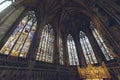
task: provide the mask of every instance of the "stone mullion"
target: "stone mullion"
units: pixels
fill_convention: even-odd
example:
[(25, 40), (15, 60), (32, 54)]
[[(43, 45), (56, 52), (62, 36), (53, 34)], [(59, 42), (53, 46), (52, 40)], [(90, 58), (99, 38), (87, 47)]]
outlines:
[(59, 30), (56, 34), (55, 32), (54, 41), (54, 59), (53, 57), (55, 64), (60, 64), (59, 59)]
[(34, 68), (36, 57), (38, 51), (40, 40), (44, 26), (45, 26), (43, 21), (42, 23), (41, 21), (40, 25), (38, 22), (40, 21), (37, 21), (37, 26), (36, 31), (34, 35), (35, 35), (31, 43), (31, 45), (29, 49), (29, 52), (27, 53), (29, 53), (27, 58), (28, 62), (28, 67), (29, 71), (27, 73), (27, 80), (29, 80), (31, 75), (32, 75), (32, 69)]
[(33, 35), (35, 35), (31, 43), (31, 45), (28, 53), (30, 54), (28, 56), (29, 60), (35, 60), (38, 50), (40, 42), (40, 40), (44, 26), (45, 26), (43, 21), (42, 23), (38, 24), (36, 30), (35, 34)]
[(65, 34), (64, 33), (62, 37), (63, 39), (63, 50), (64, 58), (64, 62), (65, 66), (68, 66), (69, 64), (69, 58), (68, 53), (67, 40), (67, 35)]
[(79, 64), (81, 67), (85, 67), (86, 66), (86, 62), (82, 48), (81, 44), (80, 43), (79, 32), (78, 35), (75, 35), (75, 41), (74, 39), (75, 43), (75, 44), (77, 52), (79, 63)]

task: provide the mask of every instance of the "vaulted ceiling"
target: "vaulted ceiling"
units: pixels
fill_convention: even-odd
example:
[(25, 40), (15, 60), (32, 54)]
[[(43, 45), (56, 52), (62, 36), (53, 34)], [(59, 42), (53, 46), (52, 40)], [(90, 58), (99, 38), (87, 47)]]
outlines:
[(31, 7), (36, 9), (37, 13), (36, 13), (39, 18), (41, 22), (44, 21), (48, 23), (55, 24), (53, 23), (57, 23), (57, 26), (61, 28), (61, 30), (68, 30), (68, 32), (70, 31), (74, 32), (74, 31), (82, 29), (86, 26), (89, 25), (90, 19), (90, 12), (89, 8), (87, 4), (87, 0), (23, 0), (22, 4), (28, 7)]

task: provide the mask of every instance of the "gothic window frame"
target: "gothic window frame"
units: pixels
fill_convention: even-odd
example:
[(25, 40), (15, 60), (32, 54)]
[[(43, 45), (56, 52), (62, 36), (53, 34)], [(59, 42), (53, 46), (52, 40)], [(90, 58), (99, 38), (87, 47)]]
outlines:
[[(79, 65), (79, 61), (76, 47), (74, 40), (71, 34), (68, 34), (67, 39), (67, 45), (68, 53), (69, 61), (69, 65)], [(70, 52), (70, 50), (71, 50), (71, 51)]]
[(49, 63), (53, 63), (54, 53), (54, 32), (53, 27), (49, 24), (47, 24), (47, 26), (46, 24), (42, 30), (41, 36), (40, 37), (40, 41), (36, 56), (36, 61), (45, 62)]
[(106, 60), (109, 61), (114, 59), (114, 56), (111, 54), (112, 52), (107, 46), (101, 36), (97, 30), (94, 26), (95, 25), (91, 22), (90, 28), (91, 28), (93, 35), (97, 42)]
[[(32, 41), (34, 37), (34, 35), (36, 31), (37, 26), (37, 22), (35, 14), (36, 13), (32, 10), (28, 11), (26, 11), (20, 20), (20, 22), (15, 26), (13, 31), (11, 31), (12, 33), (6, 38), (8, 38), (1, 48), (0, 51), (1, 54), (13, 57), (20, 58), (26, 58), (28, 55), (29, 49), (31, 45)], [(18, 42), (19, 44), (20, 42), (19, 47), (17, 51), (16, 47), (18, 44)], [(4, 50), (5, 46), (8, 51), (4, 51)], [(11, 47), (7, 47), (10, 46), (11, 43), (12, 44)], [(20, 40), (21, 39), (22, 39), (24, 40)], [(23, 38), (24, 36), (24, 39)]]
[(81, 30), (79, 34), (80, 42), (84, 56), (87, 64), (94, 64), (98, 63), (98, 61), (93, 50), (90, 42), (88, 38), (84, 32), (82, 31)]

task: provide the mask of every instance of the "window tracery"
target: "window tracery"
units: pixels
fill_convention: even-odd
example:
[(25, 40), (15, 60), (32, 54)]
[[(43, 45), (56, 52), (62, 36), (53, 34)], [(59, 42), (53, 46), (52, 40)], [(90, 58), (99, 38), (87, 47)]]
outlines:
[(103, 53), (107, 61), (114, 59), (114, 58), (111, 53), (110, 49), (108, 48), (100, 35), (96, 29), (91, 22), (91, 29), (94, 36), (97, 42)]
[(36, 32), (37, 23), (34, 11), (28, 11), (26, 14), (15, 29), (11, 35), (8, 39), (7, 41), (2, 48), (1, 47), (0, 53), (13, 56), (26, 57), (28, 51), (32, 40), (34, 36), (35, 30)]
[(91, 45), (89, 41), (87, 36), (86, 36), (84, 32), (80, 31), (80, 41), (83, 52), (86, 60), (86, 63), (88, 64), (90, 64), (88, 63), (93, 64), (98, 62), (95, 55)]
[(76, 49), (75, 43), (72, 36), (69, 34), (67, 37), (67, 42), (68, 50), (69, 60), (69, 64), (72, 65), (79, 65), (79, 62)]
[(47, 24), (49, 25), (45, 25), (44, 29), (43, 29), (41, 37), (39, 46), (36, 58), (36, 60), (44, 62), (47, 62), (52, 63), (53, 61), (53, 56), (54, 42), (54, 34), (52, 33), (54, 33), (51, 25)]

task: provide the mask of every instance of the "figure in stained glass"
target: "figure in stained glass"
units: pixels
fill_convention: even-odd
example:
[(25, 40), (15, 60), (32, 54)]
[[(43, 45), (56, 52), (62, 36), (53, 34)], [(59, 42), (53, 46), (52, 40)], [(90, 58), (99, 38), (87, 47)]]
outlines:
[(3, 54), (8, 54), (6, 55), (10, 54), (12, 56), (26, 57), (28, 51), (32, 40), (35, 32), (36, 31), (37, 21), (36, 23), (36, 18), (35, 16), (27, 17), (30, 15), (34, 15), (34, 11), (28, 11), (26, 14), (15, 29), (11, 35), (8, 39), (7, 41), (1, 49), (0, 52)]

